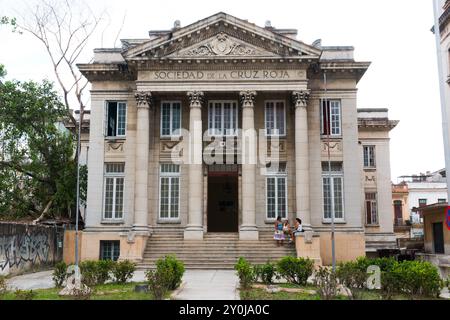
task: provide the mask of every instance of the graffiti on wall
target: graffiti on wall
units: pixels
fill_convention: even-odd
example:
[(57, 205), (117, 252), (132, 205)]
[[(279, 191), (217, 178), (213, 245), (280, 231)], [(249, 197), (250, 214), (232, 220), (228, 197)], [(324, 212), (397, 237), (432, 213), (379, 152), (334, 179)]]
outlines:
[(52, 244), (53, 240), (52, 233), (45, 229), (41, 230), (30, 230), (19, 228), (20, 229), (8, 230), (14, 232), (8, 232), (0, 233), (0, 274), (5, 273), (9, 273), (13, 270), (19, 270), (39, 265), (53, 262), (54, 258), (51, 252), (53, 247)]
[(20, 268), (27, 263), (34, 265), (40, 263), (45, 263), (48, 259), (50, 243), (48, 234), (42, 232), (35, 234), (29, 234), (9, 236), (0, 236), (0, 268), (2, 271), (6, 268), (12, 269), (13, 268)]

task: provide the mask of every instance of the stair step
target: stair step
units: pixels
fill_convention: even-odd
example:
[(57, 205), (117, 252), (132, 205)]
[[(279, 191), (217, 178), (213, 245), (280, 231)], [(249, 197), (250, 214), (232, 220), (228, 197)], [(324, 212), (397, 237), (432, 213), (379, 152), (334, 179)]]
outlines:
[(157, 260), (171, 254), (176, 256), (182, 261), (187, 269), (233, 269), (239, 257), (244, 257), (250, 262), (254, 264), (262, 264), (268, 261), (276, 261), (287, 255), (295, 256), (295, 249), (293, 245), (282, 247), (278, 247), (273, 239), (273, 233), (269, 231), (260, 232), (258, 241), (239, 240), (239, 234), (235, 233), (206, 233), (203, 240), (184, 240), (184, 235), (183, 230), (177, 229), (161, 229), (156, 230), (148, 240), (144, 253), (143, 261), (137, 265), (139, 270), (153, 269)]

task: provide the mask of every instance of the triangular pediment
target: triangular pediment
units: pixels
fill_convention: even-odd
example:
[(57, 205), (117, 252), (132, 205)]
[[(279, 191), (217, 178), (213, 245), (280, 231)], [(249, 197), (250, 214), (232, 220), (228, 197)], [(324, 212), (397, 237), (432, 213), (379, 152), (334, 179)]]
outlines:
[(221, 32), (205, 40), (186, 48), (183, 48), (167, 56), (167, 58), (191, 58), (214, 57), (280, 57), (277, 54), (259, 46), (257, 46), (231, 36), (224, 32)]
[(276, 58), (297, 57), (320, 58), (321, 50), (297, 40), (282, 35), (248, 22), (223, 13), (219, 13), (190, 25), (179, 29), (161, 33), (158, 37), (127, 49), (123, 54), (125, 60), (159, 59), (206, 58), (224, 58), (260, 57)]

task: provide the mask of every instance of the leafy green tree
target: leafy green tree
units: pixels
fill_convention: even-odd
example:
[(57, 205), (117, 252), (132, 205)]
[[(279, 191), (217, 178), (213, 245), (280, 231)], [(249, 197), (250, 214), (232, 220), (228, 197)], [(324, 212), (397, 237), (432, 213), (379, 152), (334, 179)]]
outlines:
[[(51, 82), (45, 81), (38, 83), (32, 81), (24, 82), (13, 81), (0, 82), (0, 218), (45, 217), (43, 216), (62, 217), (70, 217), (75, 203), (76, 185), (76, 162), (74, 158), (74, 136), (61, 124), (67, 114), (66, 109)], [(82, 169), (82, 190), (86, 185), (86, 168)], [(2, 65), (0, 72), (3, 76), (6, 72), (5, 69)]]
[(5, 65), (0, 64), (0, 80), (6, 76), (6, 70), (4, 66)]

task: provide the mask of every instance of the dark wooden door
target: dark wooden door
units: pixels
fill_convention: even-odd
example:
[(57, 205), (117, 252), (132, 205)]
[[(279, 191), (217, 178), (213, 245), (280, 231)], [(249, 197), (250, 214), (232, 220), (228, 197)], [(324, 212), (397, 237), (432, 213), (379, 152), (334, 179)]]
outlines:
[(395, 225), (399, 225), (401, 224), (403, 219), (402, 208), (402, 201), (394, 201), (395, 220)]
[(238, 176), (235, 174), (215, 174), (213, 175), (209, 175), (208, 180), (208, 213), (207, 220), (208, 232), (238, 232)]
[(433, 236), (434, 248), (434, 252), (437, 254), (443, 254), (445, 253), (444, 244), (443, 223), (433, 223)]

